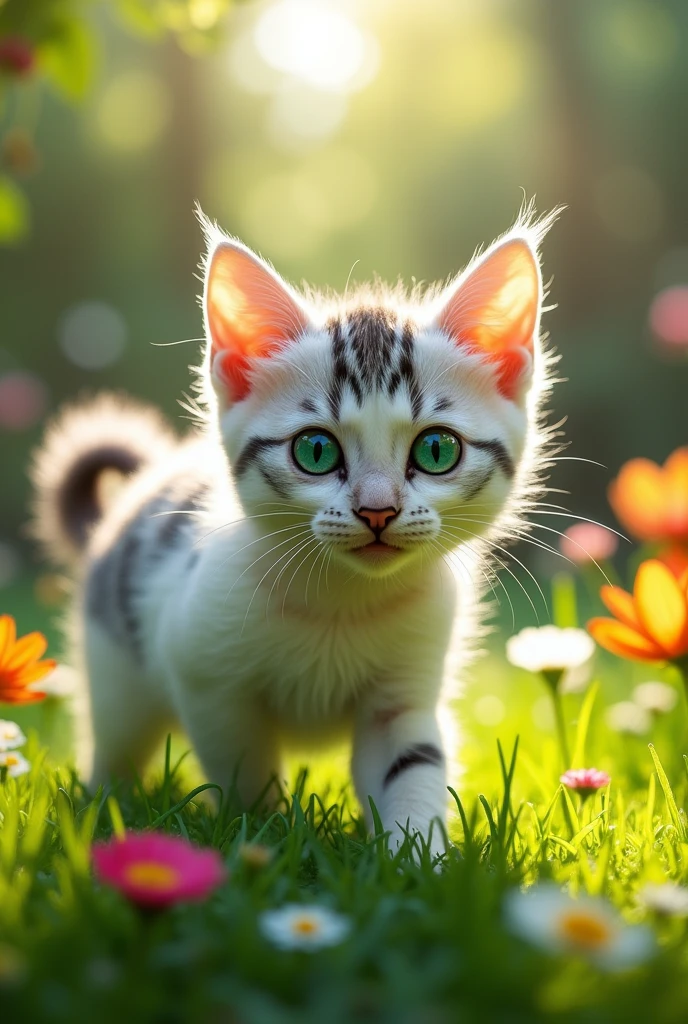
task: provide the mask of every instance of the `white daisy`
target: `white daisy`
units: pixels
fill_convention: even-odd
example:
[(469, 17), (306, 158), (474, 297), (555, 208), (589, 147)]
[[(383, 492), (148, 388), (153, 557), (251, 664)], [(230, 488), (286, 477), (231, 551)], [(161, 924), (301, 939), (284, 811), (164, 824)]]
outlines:
[(0, 752), (11, 750), (21, 746), (26, 742), (26, 738), (19, 726), (14, 722), (0, 719)]
[(6, 769), (7, 775), (11, 777), (17, 777), (26, 773), (30, 770), (30, 762), (15, 750), (0, 753), (0, 769)]
[(659, 681), (650, 681), (637, 685), (633, 691), (633, 699), (636, 704), (648, 711), (655, 714), (665, 714), (673, 710), (678, 700), (678, 693), (675, 688)]
[(311, 951), (338, 944), (344, 940), (351, 930), (351, 923), (349, 919), (324, 907), (287, 904), (281, 908), (263, 912), (259, 919), (259, 927), (265, 937), (274, 945), (283, 949), (297, 949)]
[(549, 951), (583, 956), (598, 966), (608, 970), (620, 970), (634, 966), (651, 956), (655, 948), (652, 932), (644, 926), (627, 926), (608, 902), (598, 898), (584, 897), (574, 900), (552, 883), (543, 883), (527, 891), (513, 890), (506, 895), (505, 914), (508, 928), (527, 941)]
[(648, 908), (660, 914), (670, 916), (688, 916), (688, 888), (671, 882), (659, 884), (647, 884), (639, 893), (639, 900)]
[(648, 711), (633, 701), (621, 701), (608, 707), (605, 712), (605, 719), (609, 728), (616, 732), (640, 736), (645, 734), (651, 729), (651, 717)]
[(584, 631), (576, 628), (562, 629), (553, 625), (549, 625), (542, 627), (527, 627), (507, 640), (506, 651), (508, 660), (514, 665), (532, 672), (563, 672), (581, 668), (592, 658), (595, 650), (594, 640)]

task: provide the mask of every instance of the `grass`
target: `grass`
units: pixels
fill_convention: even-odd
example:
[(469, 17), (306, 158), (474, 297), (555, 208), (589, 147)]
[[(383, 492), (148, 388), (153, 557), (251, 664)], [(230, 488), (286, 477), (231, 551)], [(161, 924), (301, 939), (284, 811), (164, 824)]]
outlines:
[[(604, 707), (612, 701), (628, 697), (634, 683), (650, 675), (641, 668), (601, 656), (599, 677), (584, 694), (565, 697), (564, 712), (574, 760), (609, 770), (613, 784), (584, 803), (562, 791), (556, 736), (544, 685), (494, 654), (479, 665), (461, 706), (466, 772), (458, 781), (451, 817), (453, 847), (440, 870), (410, 844), (390, 854), (384, 835), (367, 836), (341, 770), (343, 755), (317, 763), (310, 776), (300, 773), (274, 813), (236, 814), (228, 803), (213, 811), (187, 759), (180, 766), (169, 752), (161, 775), (132, 786), (118, 785), (111, 794), (89, 794), (64, 764), (49, 761), (37, 735), (49, 744), (65, 730), (59, 709), (49, 704), (14, 716), (33, 730), (26, 754), (33, 764), (30, 774), (0, 784), (0, 1003), (2, 1021), (63, 1022), (183, 1022), (261, 1024), (369, 1021), (409, 1024), (560, 1021), (593, 1024), (621, 1021), (675, 1022), (688, 1008), (688, 951), (685, 919), (654, 916), (637, 898), (645, 883), (669, 880), (688, 884), (687, 770), (681, 752), (687, 748), (685, 699), (671, 714), (656, 718), (647, 737), (622, 736), (605, 726)], [(506, 891), (546, 880), (610, 900), (630, 925), (645, 921), (656, 933), (656, 954), (635, 969), (612, 974), (584, 960), (528, 945), (507, 929), (503, 909)], [(230, 880), (205, 903), (146, 914), (92, 879), (90, 859), (91, 842), (109, 837), (121, 822), (128, 828), (164, 830), (219, 849), (230, 870)], [(259, 912), (291, 901), (323, 904), (351, 917), (352, 934), (342, 945), (314, 953), (280, 951), (270, 946), (258, 931)], [(244, 843), (268, 845), (274, 854), (267, 868), (253, 870), (241, 858)]]

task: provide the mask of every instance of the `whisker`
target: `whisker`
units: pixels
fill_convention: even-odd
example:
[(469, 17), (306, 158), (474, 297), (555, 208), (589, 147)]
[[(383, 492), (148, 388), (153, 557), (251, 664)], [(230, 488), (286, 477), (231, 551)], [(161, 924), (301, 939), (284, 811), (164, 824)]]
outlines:
[[(274, 545), (247, 566), (237, 577), (232, 584), (224, 600), (225, 605), (233, 589), (248, 571), (261, 560), (284, 545), (298, 540), (304, 533), (309, 532), (310, 528), (306, 528), (299, 534), (294, 537), (288, 538)], [(289, 552), (284, 553), (288, 554)]]
[[(288, 592), (299, 570), (304, 563), (314, 552), (312, 549), (307, 551), (304, 556), (298, 564), (291, 577), (287, 586), (283, 597), (281, 613), (282, 620), (284, 619), (285, 605)], [(313, 541), (316, 547), (322, 543), (314, 536)]]
[(290, 548), (285, 552), (275, 561), (271, 564), (258, 582), (253, 592), (247, 607), (242, 627), (241, 634), (242, 635), (245, 628), (249, 613), (257, 593), (260, 587), (269, 574), (281, 561), (289, 556), (292, 552), (294, 548)]
[[(533, 580), (542, 599), (547, 614), (549, 615), (549, 608), (543, 591), (539, 583), (531, 571), (511, 552), (501, 545), (492, 542), (490, 547), (501, 551), (514, 560), (529, 576)], [(539, 621), (539, 617), (534, 605), (523, 584), (499, 558), (498, 558), (491, 549), (491, 554), (517, 581), (528, 598)], [(464, 534), (469, 532), (456, 527), (449, 527), (450, 530), (456, 530)]]

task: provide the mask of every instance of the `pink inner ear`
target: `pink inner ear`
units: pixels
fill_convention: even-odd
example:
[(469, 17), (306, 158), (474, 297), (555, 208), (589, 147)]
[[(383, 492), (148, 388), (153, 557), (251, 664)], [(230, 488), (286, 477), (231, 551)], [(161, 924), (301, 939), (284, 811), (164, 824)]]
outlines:
[(451, 335), (457, 343), (484, 352), (489, 359), (499, 363), (498, 384), (505, 397), (513, 398), (517, 391), (520, 377), (531, 364), (527, 354), (533, 352), (533, 337), (537, 328), (540, 299), (540, 286), (537, 264), (529, 245), (523, 239), (513, 239), (500, 245), (484, 258), (453, 291), (439, 317), (439, 325)]
[(299, 335), (307, 325), (306, 314), (287, 287), (275, 273), (247, 250), (229, 243), (218, 245), (212, 257), (206, 282), (206, 315), (211, 341), (214, 372), (221, 377), (233, 400), (244, 398), (248, 392), (250, 363), (251, 359), (268, 357), (271, 353)]

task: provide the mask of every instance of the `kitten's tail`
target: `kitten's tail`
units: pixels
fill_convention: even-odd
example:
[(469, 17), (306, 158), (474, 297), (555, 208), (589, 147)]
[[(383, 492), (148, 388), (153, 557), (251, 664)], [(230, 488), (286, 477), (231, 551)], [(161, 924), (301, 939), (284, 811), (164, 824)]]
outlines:
[(49, 425), (41, 447), (36, 451), (30, 473), (35, 490), (30, 531), (43, 547), (49, 559), (59, 565), (74, 569), (80, 561), (92, 528), (101, 517), (114, 493), (127, 477), (164, 456), (176, 444), (174, 434), (154, 409), (117, 395), (106, 393), (67, 408)]

